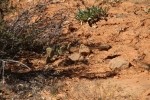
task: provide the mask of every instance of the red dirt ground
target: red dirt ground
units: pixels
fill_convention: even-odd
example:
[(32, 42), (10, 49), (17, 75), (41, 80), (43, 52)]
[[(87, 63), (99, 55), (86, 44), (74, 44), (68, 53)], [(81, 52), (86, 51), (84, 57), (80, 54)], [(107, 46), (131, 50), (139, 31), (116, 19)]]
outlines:
[[(74, 39), (78, 39), (80, 43), (88, 46), (92, 52), (85, 58), (88, 59), (88, 64), (79, 63), (67, 66), (59, 65), (59, 60), (61, 63), (61, 58), (54, 62), (47, 65), (52, 67), (56, 72), (66, 74), (65, 78), (58, 79), (54, 85), (48, 86), (46, 85), (40, 90), (35, 94), (29, 93), (25, 98), (36, 100), (150, 100), (150, 13), (146, 13), (146, 9), (150, 8), (150, 2), (145, 0), (131, 0), (123, 1), (119, 3), (106, 3), (102, 4), (102, 1), (90, 0), (56, 0), (59, 2), (53, 4), (49, 3), (46, 4), (47, 9), (44, 11), (48, 14), (45, 16), (52, 16), (56, 12), (62, 9), (65, 9), (64, 14), (70, 16), (65, 22), (63, 30), (63, 34), (64, 34), (73, 40)], [(74, 17), (78, 9), (77, 7), (84, 8), (86, 4), (88, 8), (88, 6), (96, 5), (105, 7), (109, 8), (108, 13), (107, 21), (103, 20), (98, 21), (92, 28), (85, 22), (82, 26)], [(122, 69), (114, 72), (110, 67), (109, 62), (118, 56), (121, 57), (130, 63), (128, 68)], [(34, 70), (41, 70), (45, 69), (45, 56), (41, 56), (30, 61), (33, 63)], [(112, 47), (108, 50), (100, 50), (96, 48), (98, 46), (102, 44), (106, 44)], [(23, 1), (22, 5), (17, 8), (22, 9), (26, 5), (24, 9), (28, 9), (28, 7), (34, 6), (37, 2), (32, 5), (32, 3), (26, 3)], [(10, 14), (5, 16), (5, 20), (9, 21), (17, 16), (18, 11), (14, 14)], [(8, 100), (12, 99), (12, 95), (21, 95), (12, 91), (7, 93), (9, 95)], [(37, 16), (30, 19), (32, 24), (37, 17)], [(19, 97), (19, 100), (27, 100), (27, 99)], [(46, 84), (50, 84), (48, 78)], [(54, 91), (50, 91), (52, 86)], [(16, 3), (14, 2), (14, 5), (19, 5)], [(95, 43), (96, 47), (91, 47), (94, 45)], [(8, 91), (8, 87), (4, 88)], [(75, 29), (73, 31), (70, 29)], [(84, 5), (82, 1), (84, 1)]]

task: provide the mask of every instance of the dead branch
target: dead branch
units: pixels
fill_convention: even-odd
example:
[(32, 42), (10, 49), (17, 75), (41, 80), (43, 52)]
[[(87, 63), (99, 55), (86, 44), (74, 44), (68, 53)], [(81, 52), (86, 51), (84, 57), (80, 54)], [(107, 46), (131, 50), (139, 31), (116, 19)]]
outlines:
[[(5, 63), (5, 64), (9, 62), (13, 63), (17, 63), (23, 66), (24, 67), (25, 67), (29, 70), (31, 70), (31, 68), (27, 66), (27, 65), (22, 63), (22, 62), (14, 60), (8, 59), (0, 59), (1, 62), (2, 60), (2, 68), (3, 66), (4, 61)], [(5, 65), (4, 64), (4, 66), (5, 66)]]

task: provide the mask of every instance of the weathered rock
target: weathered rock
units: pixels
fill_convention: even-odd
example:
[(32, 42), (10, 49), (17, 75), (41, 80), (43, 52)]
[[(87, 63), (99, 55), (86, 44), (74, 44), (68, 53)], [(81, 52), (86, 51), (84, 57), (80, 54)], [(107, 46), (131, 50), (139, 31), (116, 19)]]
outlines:
[(99, 27), (95, 24), (91, 26), (94, 28), (98, 28)]
[(55, 61), (54, 62), (52, 65), (57, 67), (61, 65), (62, 65), (65, 60), (66, 59), (59, 59)]
[(79, 53), (74, 53), (69, 56), (68, 57), (70, 60), (75, 62), (76, 61), (84, 61), (85, 60), (84, 56), (83, 56)]
[(129, 67), (129, 62), (124, 59), (120, 57), (118, 57), (113, 59), (109, 62), (109, 66), (112, 70), (117, 69), (124, 69)]
[(70, 47), (69, 51), (72, 53), (74, 52), (78, 52), (80, 50), (76, 47)]
[(149, 64), (141, 63), (141, 66), (139, 66), (147, 70), (150, 70), (150, 65)]
[(91, 50), (88, 48), (90, 47), (88, 47), (83, 44), (81, 44), (79, 49), (79, 53), (83, 55), (87, 55), (90, 54)]
[(101, 51), (103, 50), (107, 50), (106, 51), (110, 49), (112, 47), (108, 44), (102, 44), (97, 48)]
[(84, 57), (79, 54), (81, 53), (74, 53), (70, 55), (69, 58), (70, 59), (73, 61), (81, 61), (83, 58)]
[(118, 44), (120, 45), (113, 45), (113, 47), (106, 53), (106, 57), (109, 59), (117, 58), (117, 56), (121, 56), (122, 57), (128, 61), (130, 62), (134, 60), (132, 59), (137, 59), (139, 57), (139, 53), (138, 52), (134, 47), (126, 45), (122, 45)]
[(138, 60), (134, 60), (130, 63), (134, 66), (136, 66), (142, 68), (146, 70), (150, 70), (150, 65), (145, 63)]

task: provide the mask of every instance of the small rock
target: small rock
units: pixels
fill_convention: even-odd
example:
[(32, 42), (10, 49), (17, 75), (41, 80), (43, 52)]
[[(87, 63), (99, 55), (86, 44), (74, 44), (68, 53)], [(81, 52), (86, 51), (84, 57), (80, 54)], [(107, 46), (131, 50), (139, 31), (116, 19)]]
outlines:
[(150, 65), (148, 64), (143, 63), (142, 62), (141, 67), (147, 70), (150, 70)]
[(109, 66), (112, 70), (117, 69), (124, 69), (129, 67), (129, 62), (122, 58), (118, 57), (113, 59), (109, 62)]
[(138, 60), (134, 60), (130, 63), (134, 66), (137, 66), (144, 69), (149, 70), (150, 70), (150, 65), (145, 63)]
[(94, 28), (98, 28), (99, 27), (95, 24), (91, 26)]
[(72, 53), (74, 52), (78, 52), (79, 49), (76, 47), (70, 47), (69, 51)]
[(59, 59), (55, 61), (54, 60), (53, 66), (56, 66), (57, 67), (63, 64), (64, 60), (65, 59)]
[(106, 51), (110, 49), (112, 47), (108, 44), (102, 44), (97, 48), (101, 51), (103, 50), (107, 50)]
[(80, 56), (79, 61), (85, 61), (86, 60), (84, 56)]
[(124, 14), (122, 13), (120, 14), (116, 14), (116, 18), (123, 18), (128, 17)]
[(61, 100), (67, 96), (64, 94), (57, 94), (57, 100)]
[(63, 24), (66, 25), (70, 23), (69, 21), (64, 21)]
[(73, 61), (78, 61), (81, 55), (78, 53), (74, 53), (70, 55), (69, 58)]
[(79, 53), (83, 55), (87, 55), (90, 54), (91, 50), (88, 48), (90, 47), (88, 47), (83, 44), (80, 45)]

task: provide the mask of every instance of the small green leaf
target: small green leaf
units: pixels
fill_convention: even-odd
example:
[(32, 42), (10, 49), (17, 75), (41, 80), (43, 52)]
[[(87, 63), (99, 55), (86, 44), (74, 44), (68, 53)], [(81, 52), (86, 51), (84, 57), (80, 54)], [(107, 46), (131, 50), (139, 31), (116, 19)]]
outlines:
[(94, 6), (90, 7), (88, 7), (84, 10), (79, 9), (77, 13), (76, 14), (76, 19), (80, 21), (81, 22), (90, 22), (88, 21), (93, 22), (96, 20), (101, 18), (102, 17), (106, 17), (107, 13), (106, 9), (101, 8)]

